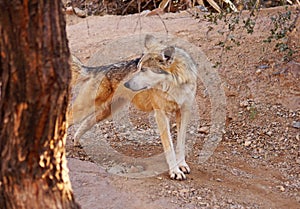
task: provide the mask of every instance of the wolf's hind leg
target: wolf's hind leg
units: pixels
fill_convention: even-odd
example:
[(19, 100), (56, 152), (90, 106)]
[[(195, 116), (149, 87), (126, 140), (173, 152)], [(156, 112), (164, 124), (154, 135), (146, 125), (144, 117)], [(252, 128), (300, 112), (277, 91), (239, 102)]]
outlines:
[[(80, 142), (79, 141), (82, 136), (83, 135), (97, 123), (101, 121), (110, 117), (112, 113), (113, 114), (117, 114), (118, 111), (126, 104), (126, 100), (123, 98), (119, 98), (112, 101), (113, 102), (108, 102), (104, 104), (94, 112), (85, 118), (79, 127), (74, 136), (74, 146), (80, 146)], [(114, 111), (114, 113), (111, 112)]]
[(80, 146), (80, 142), (79, 141), (82, 136), (83, 135), (97, 123), (109, 117), (111, 112), (110, 107), (110, 106), (105, 105), (104, 107), (100, 108), (91, 114), (86, 117), (81, 124), (76, 132), (74, 136), (74, 146)]

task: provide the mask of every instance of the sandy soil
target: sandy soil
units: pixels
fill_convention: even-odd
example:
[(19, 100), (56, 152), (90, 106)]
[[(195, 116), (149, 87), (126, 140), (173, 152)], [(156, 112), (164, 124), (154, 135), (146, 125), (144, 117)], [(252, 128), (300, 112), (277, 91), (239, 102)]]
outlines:
[[(206, 90), (207, 88), (200, 79), (197, 95), (197, 112), (200, 119), (194, 125), (198, 127), (189, 134), (193, 141), (192, 148), (188, 154), (187, 161), (193, 170), (186, 181), (178, 181), (170, 180), (167, 172), (145, 178), (130, 178), (111, 174), (131, 171), (136, 173), (140, 167), (131, 167), (126, 170), (110, 165), (104, 166), (96, 144), (91, 152), (83, 143), (83, 149), (72, 147), (72, 137), (77, 127), (70, 127), (67, 142), (67, 153), (69, 160), (70, 174), (76, 200), (85, 208), (233, 208), (300, 208), (300, 131), (299, 127), (300, 117), (300, 53), (295, 52), (291, 61), (283, 61), (284, 54), (274, 49), (277, 42), (265, 43), (264, 41), (270, 34), (272, 27), (270, 16), (286, 12), (284, 8), (273, 8), (260, 11), (257, 17), (253, 35), (249, 35), (240, 24), (228, 37), (229, 32), (224, 22), (220, 21), (216, 24), (204, 20), (202, 13), (195, 11), (167, 14), (160, 16), (140, 17), (140, 15), (91, 17), (83, 19), (67, 15), (67, 30), (71, 52), (88, 65), (113, 62), (139, 54), (143, 49), (134, 52), (127, 46), (119, 43), (126, 37), (142, 37), (142, 34), (168, 34), (185, 40), (204, 53), (213, 65), (221, 64), (214, 69), (220, 77), (226, 96), (226, 126), (222, 139), (213, 155), (206, 162), (198, 163), (199, 151), (207, 139), (209, 134), (206, 128), (211, 126), (211, 100)], [(111, 122), (104, 122), (96, 126), (84, 136), (86, 140), (91, 138), (106, 142), (118, 152), (125, 156), (146, 158), (161, 152), (161, 145), (157, 136), (147, 140), (133, 140), (115, 136), (117, 132)], [(289, 35), (287, 42), (293, 50), (300, 51), (300, 21), (298, 20), (296, 27)], [(225, 50), (220, 46), (220, 42), (225, 42), (229, 37), (233, 37), (240, 42), (239, 47), (228, 40), (227, 46), (232, 46), (230, 50)], [(140, 117), (132, 116), (133, 121), (138, 121)], [(245, 18), (250, 16), (246, 13), (241, 17)], [(293, 8), (293, 14), (300, 11)]]

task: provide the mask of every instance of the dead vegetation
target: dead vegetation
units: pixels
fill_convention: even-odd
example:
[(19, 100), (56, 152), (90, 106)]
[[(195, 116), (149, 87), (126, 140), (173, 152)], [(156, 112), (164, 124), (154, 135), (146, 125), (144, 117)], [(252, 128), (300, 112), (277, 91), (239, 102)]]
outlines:
[(199, 9), (202, 11), (216, 12), (220, 13), (235, 12), (246, 10), (264, 8), (287, 5), (300, 4), (299, 0), (288, 0), (284, 1), (278, 0), (268, 0), (264, 1), (260, 0), (161, 0), (94, 0), (65, 0), (64, 2), (66, 13), (74, 13), (80, 17), (84, 17), (92, 15), (123, 15), (139, 13), (143, 12), (152, 14), (160, 14), (166, 12), (177, 12), (188, 9), (195, 8)]

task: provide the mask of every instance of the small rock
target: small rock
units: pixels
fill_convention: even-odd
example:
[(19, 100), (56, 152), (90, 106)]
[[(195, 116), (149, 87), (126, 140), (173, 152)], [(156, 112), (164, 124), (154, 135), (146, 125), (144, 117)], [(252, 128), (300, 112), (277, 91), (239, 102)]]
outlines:
[(209, 204), (205, 202), (198, 202), (198, 203), (201, 207), (205, 207), (209, 206)]
[(197, 196), (196, 199), (198, 200), (202, 200), (202, 197), (201, 196)]
[(244, 146), (248, 147), (252, 142), (250, 141), (245, 141), (244, 144)]
[(272, 131), (268, 131), (267, 133), (266, 131), (266, 135), (271, 136), (272, 135)]
[(140, 15), (142, 16), (146, 16), (152, 11), (148, 10), (145, 10), (143, 11), (142, 11)]
[(209, 127), (208, 126), (204, 126), (200, 128), (199, 127), (199, 132), (202, 133), (208, 134), (209, 132)]
[(257, 69), (266, 69), (271, 67), (268, 65), (261, 65), (257, 67), (259, 68)]
[(132, 166), (128, 169), (128, 173), (139, 173), (143, 171), (145, 169), (141, 166)]
[(179, 190), (180, 197), (181, 196), (183, 196), (189, 192), (189, 190), (187, 189), (183, 189)]
[(74, 14), (72, 6), (68, 6), (70, 7), (66, 7), (65, 12), (66, 14), (70, 15)]
[(256, 71), (256, 74), (260, 74), (262, 71), (263, 70), (259, 69)]
[(172, 195), (174, 196), (178, 196), (178, 191), (172, 191)]
[(284, 190), (286, 189), (282, 186), (277, 186), (278, 189), (282, 192), (286, 191)]
[(300, 121), (293, 121), (292, 126), (293, 127), (299, 129), (300, 127)]
[(227, 203), (232, 204), (233, 202), (233, 200), (232, 199), (228, 199), (227, 202)]
[(122, 166), (118, 165), (117, 165), (113, 167), (112, 167), (107, 171), (110, 173), (117, 174), (124, 173), (124, 168)]
[(192, 130), (188, 132), (190, 133), (188, 134), (194, 134), (194, 131)]
[(79, 17), (82, 17), (83, 18), (87, 16), (87, 12), (78, 8), (79, 7), (75, 7), (74, 10), (75, 14)]
[(250, 105), (248, 101), (246, 99), (245, 101), (241, 101), (240, 103), (240, 107), (246, 107)]

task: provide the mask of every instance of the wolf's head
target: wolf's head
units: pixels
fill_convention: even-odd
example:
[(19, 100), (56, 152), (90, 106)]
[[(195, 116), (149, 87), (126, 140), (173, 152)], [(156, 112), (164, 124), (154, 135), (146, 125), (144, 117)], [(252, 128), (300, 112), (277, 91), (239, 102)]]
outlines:
[(145, 47), (146, 51), (142, 57), (138, 65), (138, 72), (128, 81), (124, 85), (128, 88), (134, 91), (139, 91), (144, 89), (148, 89), (156, 86), (160, 84), (160, 86), (168, 88), (168, 84), (170, 83), (179, 85), (187, 81), (189, 78), (188, 74), (185, 73), (186, 69), (191, 67), (189, 65), (194, 65), (192, 60), (186, 52), (173, 46), (167, 46), (158, 41), (157, 39), (150, 35), (146, 35), (145, 42)]

